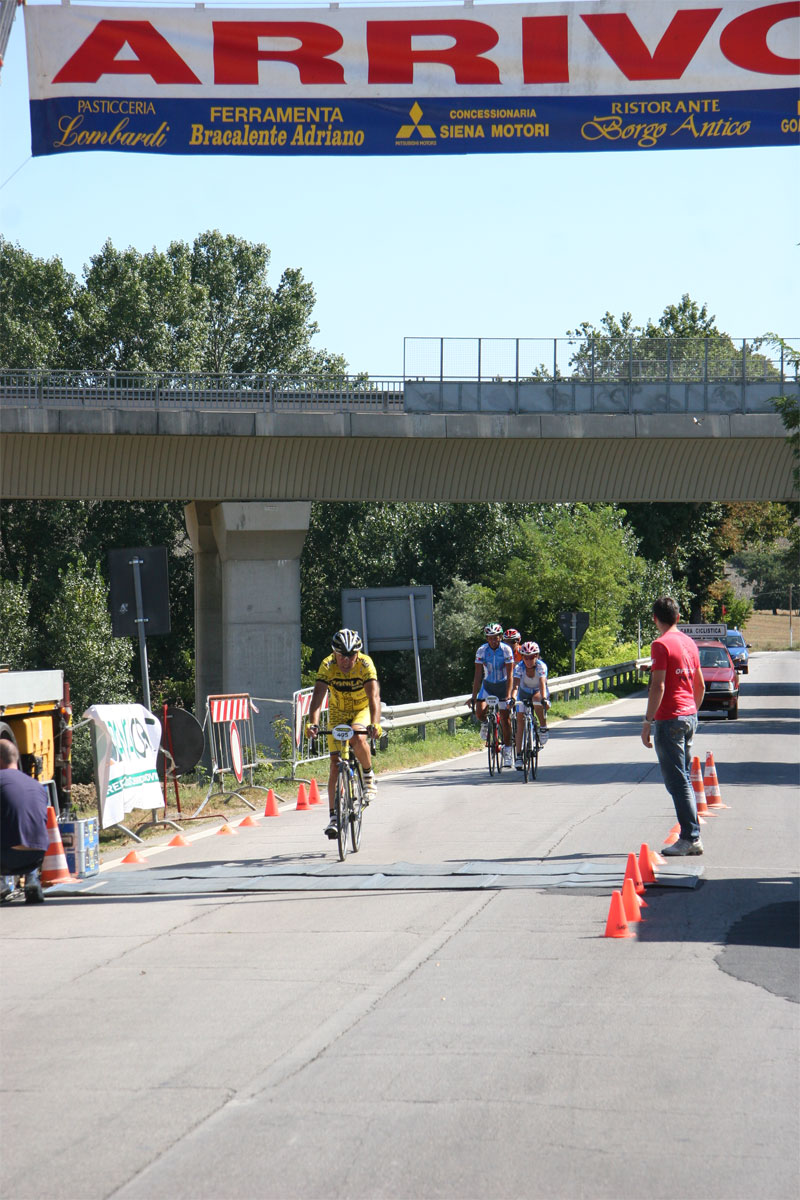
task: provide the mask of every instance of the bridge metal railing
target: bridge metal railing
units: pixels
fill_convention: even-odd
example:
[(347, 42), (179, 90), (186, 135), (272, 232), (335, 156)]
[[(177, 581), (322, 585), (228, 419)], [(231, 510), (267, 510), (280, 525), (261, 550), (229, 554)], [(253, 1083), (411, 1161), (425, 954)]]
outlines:
[(736, 343), (726, 338), (623, 338), (509, 339), (407, 338), (404, 345), (405, 409), (411, 412), (453, 412), (601, 414), (716, 413), (773, 413), (776, 396), (800, 393), (800, 338), (779, 342), (756, 339)]
[(205, 411), (328, 413), (332, 412), (647, 413), (679, 412), (772, 413), (775, 396), (800, 393), (800, 338), (782, 340), (744, 339), (739, 343), (727, 338), (628, 338), (509, 339), (405, 338), (403, 377), (305, 376), (92, 370), (0, 369), (0, 406)]
[(403, 381), (396, 378), (368, 379), (362, 376), (330, 377), (299, 377), (234, 374), (214, 375), (203, 373), (145, 373), (137, 372), (0, 369), (0, 404), (21, 406), (188, 410), (256, 412), (404, 411)]
[(491, 382), (533, 382), (574, 381), (600, 383), (669, 382), (682, 383), (719, 383), (768, 382), (778, 386), (788, 382), (796, 386), (800, 377), (800, 338), (782, 339), (782, 343), (764, 338), (733, 340), (722, 336), (684, 339), (667, 337), (649, 338), (633, 336), (629, 337), (517, 338), (404, 337), (403, 378), (408, 379)]

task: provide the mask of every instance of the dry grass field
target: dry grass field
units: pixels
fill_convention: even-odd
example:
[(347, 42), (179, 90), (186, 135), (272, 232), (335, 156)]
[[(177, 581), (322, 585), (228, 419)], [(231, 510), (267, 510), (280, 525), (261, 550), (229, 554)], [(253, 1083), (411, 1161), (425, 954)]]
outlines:
[[(746, 624), (743, 631), (746, 642), (751, 643), (753, 651), (782, 650), (790, 648), (790, 620), (788, 610), (779, 610), (776, 616), (770, 611), (755, 611)], [(800, 649), (800, 616), (795, 613), (792, 617), (792, 649)]]

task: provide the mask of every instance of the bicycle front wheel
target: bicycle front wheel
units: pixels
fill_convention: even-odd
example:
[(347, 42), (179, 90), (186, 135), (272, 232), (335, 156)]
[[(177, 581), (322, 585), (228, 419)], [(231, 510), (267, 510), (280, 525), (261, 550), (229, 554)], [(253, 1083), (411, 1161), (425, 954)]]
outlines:
[(338, 828), (337, 838), (340, 861), (344, 861), (348, 851), (348, 835), (350, 820), (349, 784), (345, 767), (341, 767), (336, 780), (335, 806)]
[(529, 720), (526, 720), (523, 732), (523, 739), (522, 754), (523, 762), (524, 782), (527, 784), (531, 770), (531, 730)]
[(537, 775), (540, 744), (538, 732), (538, 724), (532, 729), (531, 750), (531, 779), (535, 780)]
[(497, 744), (496, 727), (490, 721), (487, 736), (487, 749), (489, 772), (493, 776), (498, 765), (497, 758)]
[(351, 842), (352, 849), (354, 853), (358, 851), (360, 845), (363, 814), (363, 782), (360, 767), (356, 767), (351, 780), (351, 818), (350, 822)]

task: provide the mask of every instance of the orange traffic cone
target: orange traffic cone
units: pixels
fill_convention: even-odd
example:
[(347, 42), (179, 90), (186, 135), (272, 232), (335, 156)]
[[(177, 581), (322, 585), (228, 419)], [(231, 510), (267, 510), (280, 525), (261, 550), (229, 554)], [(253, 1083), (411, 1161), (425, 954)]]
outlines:
[(47, 826), (49, 843), (40, 870), (40, 880), (43, 887), (48, 887), (59, 883), (68, 882), (73, 878), (69, 871), (54, 808), (49, 804), (47, 811)]
[(273, 789), (269, 787), (268, 791), (264, 815), (266, 817), (275, 817), (279, 816), (279, 811), (275, 795)]
[(626, 919), (629, 924), (638, 922), (642, 920), (641, 911), (641, 907), (645, 907), (644, 903), (636, 893), (632, 878), (626, 878), (623, 884), (622, 895), (623, 907)]
[(653, 868), (652, 856), (649, 847), (646, 842), (641, 845), (638, 861), (639, 868), (643, 884), (648, 884), (655, 883), (656, 879)]
[(706, 756), (705, 767), (704, 784), (707, 796), (707, 801), (709, 810), (714, 809), (730, 808), (722, 800), (712, 751), (708, 751)]
[(708, 814), (708, 808), (703, 784), (703, 780), (699, 757), (695, 756), (692, 760), (691, 771), (691, 781), (695, 797), (697, 814), (699, 823), (706, 823), (703, 818)]
[(169, 841), (168, 845), (177, 847), (182, 846), (187, 846), (190, 844), (181, 834), (177, 834)]
[(121, 860), (121, 863), (130, 864), (146, 864), (147, 859), (141, 855), (135, 850), (133, 850)]
[(296, 810), (307, 810), (309, 807), (306, 791), (305, 784), (300, 781), (298, 792)]
[(615, 890), (612, 895), (610, 907), (604, 936), (614, 938), (629, 938), (634, 936), (633, 932), (629, 929), (623, 904), (621, 891)]
[(650, 850), (650, 859), (653, 870), (660, 865), (664, 865), (667, 860), (654, 850)]
[(257, 827), (258, 823), (253, 817), (252, 815), (248, 814), (240, 821), (238, 827)]
[(217, 835), (235, 835), (235, 830), (228, 824), (226, 823), (217, 830)]
[(680, 826), (673, 826), (663, 841), (664, 846), (672, 846), (680, 837)]
[(645, 890), (635, 853), (631, 852), (628, 856), (627, 864), (623, 882), (624, 886), (624, 880), (630, 878), (633, 882), (637, 895), (642, 895)]
[(308, 802), (311, 806), (320, 804), (321, 802), (317, 780), (313, 777), (310, 782), (308, 797)]

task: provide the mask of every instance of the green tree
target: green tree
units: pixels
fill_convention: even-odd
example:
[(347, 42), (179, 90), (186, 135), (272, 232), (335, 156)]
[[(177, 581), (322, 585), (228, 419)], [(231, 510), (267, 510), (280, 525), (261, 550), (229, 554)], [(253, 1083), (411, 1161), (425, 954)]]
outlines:
[(751, 599), (737, 596), (733, 586), (727, 579), (715, 583), (710, 590), (709, 599), (703, 610), (703, 620), (713, 622), (723, 622), (733, 628), (742, 629), (753, 611), (753, 603)]
[(316, 301), (314, 289), (298, 268), (285, 269), (275, 290), (268, 283), (270, 252), (266, 245), (247, 241), (215, 230), (200, 235), (191, 247), (175, 241), (169, 248), (169, 254), (175, 262), (188, 261), (192, 281), (202, 297), (203, 341), (201, 369), (213, 373), (228, 373), (343, 374), (348, 366), (343, 358), (312, 347), (311, 342), (319, 330), (311, 315)]
[(626, 312), (618, 319), (606, 311), (599, 328), (585, 321), (567, 335), (580, 341), (569, 362), (579, 376), (611, 379), (627, 377), (633, 368), (638, 379), (664, 378), (669, 367), (670, 374), (677, 377), (702, 379), (707, 363), (712, 371), (726, 371), (732, 362), (739, 370), (744, 354), (745, 370), (761, 377), (776, 373), (768, 358), (758, 352), (759, 341), (742, 346), (716, 327), (714, 316), (709, 314), (706, 303), (701, 306), (685, 293), (678, 304), (667, 305), (657, 322), (648, 318), (644, 325), (635, 325), (631, 312)]
[[(47, 665), (63, 670), (65, 679), (70, 683), (73, 712), (77, 721), (89, 705), (100, 703), (125, 703), (135, 698), (131, 670), (133, 651), (129, 639), (116, 639), (111, 636), (111, 621), (107, 605), (107, 589), (97, 564), (90, 566), (83, 557), (78, 556), (61, 573), (61, 584), (54, 602), (45, 619), (45, 632), (48, 648)], [(90, 741), (85, 728), (77, 730), (73, 742), (73, 775), (76, 782), (88, 782), (92, 777)]]
[(111, 619), (108, 611), (106, 586), (97, 564), (91, 565), (80, 555), (61, 574), (61, 587), (45, 621), (45, 629), (51, 650), (51, 663), (61, 668), (70, 684), (74, 711), (80, 713), (91, 703), (113, 703), (130, 701), (134, 696), (132, 670), (133, 649), (129, 640), (111, 637)]
[[(383, 504), (365, 503), (313, 504), (310, 526), (301, 558), (302, 618), (302, 641), (311, 648), (314, 667), (329, 650), (330, 634), (341, 625), (341, 589), (347, 587), (374, 587), (399, 585), (432, 584), (435, 598), (457, 576), (472, 584), (488, 584), (490, 577), (504, 566), (514, 549), (520, 515), (539, 511), (538, 506), (503, 504)], [(378, 667), (384, 693), (393, 703), (417, 697), (413, 654), (394, 652), (379, 656)], [(441, 658), (426, 651), (422, 653), (424, 692), (432, 697), (448, 694), (442, 689), (437, 666)]]
[[(98, 566), (106, 588), (102, 607), (109, 613), (107, 550), (135, 546), (167, 546), (172, 633), (147, 640), (153, 704), (179, 698), (190, 708), (193, 704), (194, 608), (193, 585), (193, 558), (180, 503), (72, 501), (6, 502), (0, 532), (0, 576), (4, 584), (25, 588), (29, 597), (29, 665), (39, 667), (62, 667), (53, 658), (47, 623), (49, 614), (59, 597), (63, 574), (77, 553)], [(139, 654), (134, 657), (134, 679), (140, 684)]]
[(31, 629), (29, 619), (30, 601), (28, 588), (23, 584), (10, 580), (3, 580), (0, 589), (0, 664), (8, 667), (13, 670), (20, 670), (29, 666), (31, 658)]
[(789, 511), (784, 504), (654, 503), (630, 503), (625, 505), (626, 521), (637, 537), (640, 554), (652, 563), (663, 563), (672, 574), (676, 587), (688, 601), (687, 615), (694, 621), (702, 621), (702, 610), (710, 602), (712, 585), (724, 579), (725, 564), (750, 541), (770, 543), (787, 533), (791, 523)]
[(624, 609), (635, 573), (636, 542), (623, 522), (623, 515), (614, 505), (575, 505), (554, 507), (536, 522), (529, 520), (522, 523), (520, 547), (496, 582), (497, 606), (523, 634), (538, 641), (550, 669), (566, 670), (570, 651), (556, 621), (560, 611), (589, 611), (593, 635), (587, 642), (592, 654), (604, 653), (614, 645), (622, 631)]
[(628, 640), (638, 639), (640, 633), (642, 645), (650, 644), (653, 634), (652, 611), (653, 600), (661, 596), (670, 595), (677, 601), (681, 614), (689, 615), (691, 611), (691, 600), (685, 581), (675, 579), (668, 564), (662, 560), (652, 562), (645, 558), (636, 556), (629, 593), (623, 609), (622, 620), (622, 634)]
[(467, 583), (457, 575), (440, 593), (434, 609), (434, 621), (436, 644), (433, 661), (428, 664), (432, 679), (427, 680), (426, 695), (430, 687), (434, 687), (436, 694), (443, 696), (460, 694), (470, 689), (474, 672), (474, 653), (483, 640), (483, 627), (493, 619), (496, 603), (494, 592), (484, 585)]
[(80, 285), (56, 258), (46, 262), (0, 238), (0, 366), (23, 368), (36, 366), (91, 371), (98, 369), (137, 372), (279, 373), (289, 375), (342, 375), (348, 367), (343, 357), (311, 345), (319, 330), (312, 316), (316, 298), (314, 290), (298, 268), (285, 269), (275, 289), (268, 283), (269, 247), (214, 230), (199, 234), (192, 244), (175, 240), (164, 250), (117, 249), (110, 240), (91, 258)]
[(781, 546), (758, 545), (743, 548), (732, 560), (734, 566), (744, 579), (754, 585), (753, 600), (755, 607), (761, 609), (767, 608), (776, 609), (789, 607), (790, 585), (794, 604), (800, 599), (800, 528), (795, 524), (788, 537)]
[(192, 281), (189, 262), (183, 257), (152, 250), (143, 254), (133, 248), (119, 250), (108, 240), (99, 252), (92, 257), (86, 270), (79, 305), (86, 328), (80, 347), (82, 367), (133, 372), (199, 370), (202, 365), (202, 345), (206, 330), (202, 315), (203, 293)]
[(73, 366), (78, 342), (83, 328), (76, 310), (79, 287), (74, 277), (66, 271), (59, 258), (39, 259), (0, 236), (0, 367), (19, 369), (46, 366), (56, 368)]

